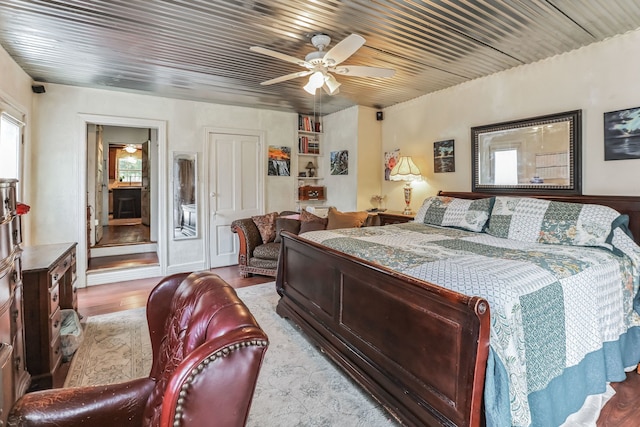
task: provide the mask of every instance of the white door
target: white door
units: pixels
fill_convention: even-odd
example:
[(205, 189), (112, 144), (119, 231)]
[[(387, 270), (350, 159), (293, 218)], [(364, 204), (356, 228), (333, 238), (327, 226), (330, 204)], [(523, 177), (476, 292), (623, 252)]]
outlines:
[(103, 234), (103, 199), (104, 177), (104, 162), (102, 126), (98, 125), (96, 128), (96, 167), (95, 174), (96, 172), (95, 185), (95, 199), (94, 203), (95, 207), (95, 240), (96, 244), (101, 241)]
[(142, 143), (142, 177), (141, 200), (141, 222), (143, 225), (150, 226), (150, 181), (149, 158), (149, 148), (150, 140)]
[(231, 230), (230, 226), (233, 220), (262, 214), (264, 185), (263, 178), (263, 165), (260, 138), (255, 135), (224, 134), (211, 132), (208, 136), (208, 163), (209, 167), (208, 174), (209, 201), (208, 206), (210, 268), (237, 264), (238, 238)]

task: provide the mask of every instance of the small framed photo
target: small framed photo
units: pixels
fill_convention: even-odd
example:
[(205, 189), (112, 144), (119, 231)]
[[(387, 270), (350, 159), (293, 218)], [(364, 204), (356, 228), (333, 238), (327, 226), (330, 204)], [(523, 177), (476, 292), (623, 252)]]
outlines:
[(635, 159), (640, 158), (640, 107), (604, 113), (604, 147), (605, 161), (612, 160)]
[(434, 142), (434, 173), (455, 172), (454, 139), (449, 140)]

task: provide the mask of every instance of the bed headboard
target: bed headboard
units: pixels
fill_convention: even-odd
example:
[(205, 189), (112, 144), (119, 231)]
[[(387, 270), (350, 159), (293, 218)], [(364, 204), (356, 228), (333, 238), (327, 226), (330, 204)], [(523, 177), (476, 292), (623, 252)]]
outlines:
[(532, 197), (554, 201), (604, 205), (612, 208), (621, 213), (629, 216), (629, 227), (637, 244), (640, 244), (640, 196), (616, 196), (594, 195), (539, 195), (507, 194), (503, 193), (497, 194), (470, 192), (455, 192), (439, 191), (438, 195), (468, 199), (474, 199), (497, 196)]

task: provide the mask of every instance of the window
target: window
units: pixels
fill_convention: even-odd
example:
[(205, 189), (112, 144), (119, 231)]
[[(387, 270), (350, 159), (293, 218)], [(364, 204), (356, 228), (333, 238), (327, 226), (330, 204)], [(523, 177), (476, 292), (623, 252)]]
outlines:
[(118, 179), (121, 182), (131, 183), (133, 182), (138, 183), (142, 182), (142, 160), (140, 150), (136, 154), (129, 154), (123, 151), (122, 150), (123, 155), (118, 157), (117, 163)]
[(11, 178), (20, 179), (21, 168), (20, 167), (20, 146), (22, 127), (22, 122), (3, 112), (0, 115), (0, 178)]

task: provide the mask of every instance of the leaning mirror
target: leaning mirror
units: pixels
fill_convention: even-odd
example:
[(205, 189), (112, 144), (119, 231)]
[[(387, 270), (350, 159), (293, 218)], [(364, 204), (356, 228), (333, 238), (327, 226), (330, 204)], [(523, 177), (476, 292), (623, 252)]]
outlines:
[(174, 152), (172, 166), (173, 170), (173, 221), (174, 239), (179, 239), (196, 238), (198, 229), (197, 224), (198, 213), (196, 195), (197, 197), (197, 157), (195, 153), (188, 153)]
[(581, 109), (562, 113), (471, 128), (472, 152), (472, 192), (549, 193), (581, 194)]

